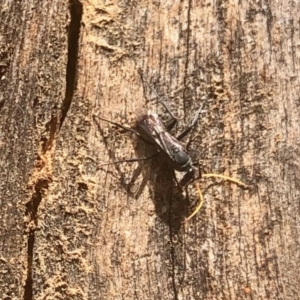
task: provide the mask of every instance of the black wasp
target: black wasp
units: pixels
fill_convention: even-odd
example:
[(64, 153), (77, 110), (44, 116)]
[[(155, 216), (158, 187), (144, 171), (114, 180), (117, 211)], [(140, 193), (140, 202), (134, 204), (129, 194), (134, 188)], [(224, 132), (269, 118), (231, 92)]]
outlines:
[[(138, 136), (147, 143), (153, 144), (158, 151), (150, 156), (146, 157), (123, 160), (123, 161), (112, 162), (111, 164), (123, 162), (131, 162), (153, 158), (157, 154), (161, 153), (166, 160), (167, 160), (174, 170), (184, 173), (183, 177), (178, 183), (178, 185), (181, 189), (186, 187), (190, 184), (201, 178), (208, 177), (216, 177), (224, 179), (246, 187), (247, 185), (236, 179), (219, 174), (202, 174), (198, 164), (193, 162), (185, 146), (180, 142), (195, 126), (198, 120), (203, 107), (205, 103), (197, 110), (191, 124), (180, 134), (175, 138), (170, 132), (178, 121), (172, 113), (164, 101), (157, 99), (164, 107), (172, 119), (167, 127), (166, 127), (159, 118), (157, 114), (149, 112), (138, 116), (136, 122), (136, 129), (126, 127), (118, 123), (99, 117), (94, 116), (94, 120), (97, 118), (131, 132)], [(198, 183), (196, 181), (196, 187), (199, 194), (199, 203), (194, 211), (186, 218), (184, 222), (190, 220), (200, 209), (203, 203), (203, 197)]]

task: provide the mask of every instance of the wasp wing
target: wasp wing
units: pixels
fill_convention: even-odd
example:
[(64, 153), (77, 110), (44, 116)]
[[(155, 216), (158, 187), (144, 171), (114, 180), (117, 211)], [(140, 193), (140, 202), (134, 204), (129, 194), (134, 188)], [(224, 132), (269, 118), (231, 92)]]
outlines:
[(149, 113), (141, 116), (137, 121), (137, 125), (140, 132), (143, 137), (148, 140), (156, 146), (165, 156), (170, 162), (174, 168), (179, 171), (186, 171), (187, 166), (191, 163), (191, 159), (183, 145), (174, 137), (168, 132), (167, 132), (165, 127), (156, 114)]

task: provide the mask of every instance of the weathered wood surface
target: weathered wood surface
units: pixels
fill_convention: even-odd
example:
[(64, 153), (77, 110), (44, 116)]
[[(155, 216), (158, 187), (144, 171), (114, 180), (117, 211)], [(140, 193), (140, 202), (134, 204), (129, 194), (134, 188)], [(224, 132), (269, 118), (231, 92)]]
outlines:
[[(299, 27), (300, 5), (295, 1), (241, 1), (164, 1), (110, 2), (73, 0), (69, 2), (55, 1), (1, 1), (0, 6), (0, 135), (0, 197), (1, 203), (0, 236), (0, 291), (1, 299), (299, 299), (299, 202), (300, 196), (299, 173), (299, 106), (300, 102), (299, 55)], [(222, 173), (239, 178), (251, 186), (247, 189), (219, 181), (206, 180), (201, 182), (205, 203), (200, 213), (187, 224), (180, 223), (196, 203), (197, 196), (192, 185), (188, 188), (190, 202), (178, 192), (170, 170), (159, 158), (139, 163), (128, 163), (98, 167), (105, 162), (151, 154), (151, 149), (133, 136), (104, 122), (95, 123), (93, 114), (128, 125), (133, 125), (137, 111), (143, 108), (158, 112), (165, 121), (165, 114), (149, 89), (145, 88), (138, 74), (139, 67), (158, 94), (168, 96), (168, 103), (175, 114), (182, 119), (176, 129), (179, 133), (192, 119), (194, 111), (207, 99), (196, 130), (192, 134), (191, 152), (200, 158), (205, 172)]]

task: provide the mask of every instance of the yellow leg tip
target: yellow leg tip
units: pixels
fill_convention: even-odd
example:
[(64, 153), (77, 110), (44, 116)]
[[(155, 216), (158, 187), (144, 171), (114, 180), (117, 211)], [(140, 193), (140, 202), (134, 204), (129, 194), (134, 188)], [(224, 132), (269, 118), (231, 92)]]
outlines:
[[(237, 179), (220, 174), (209, 173), (207, 174), (202, 174), (202, 178), (207, 178), (212, 177), (224, 179), (242, 186), (247, 187), (249, 186)], [(182, 223), (186, 223), (187, 222), (195, 216), (200, 210), (203, 204), (204, 200), (203, 196), (198, 183), (196, 183), (196, 187), (198, 191), (200, 201), (198, 205), (195, 209)]]
[(204, 178), (207, 178), (212, 177), (219, 178), (230, 181), (239, 185), (246, 187), (247, 187), (249, 186), (239, 180), (231, 177), (229, 177), (225, 175), (219, 174), (210, 173), (208, 174), (202, 174), (203, 179)]
[(197, 207), (196, 208), (193, 212), (193, 213), (188, 216), (182, 223), (186, 223), (188, 221), (198, 213), (202, 206), (204, 201), (203, 196), (198, 183), (196, 183), (196, 187), (198, 191), (200, 201)]

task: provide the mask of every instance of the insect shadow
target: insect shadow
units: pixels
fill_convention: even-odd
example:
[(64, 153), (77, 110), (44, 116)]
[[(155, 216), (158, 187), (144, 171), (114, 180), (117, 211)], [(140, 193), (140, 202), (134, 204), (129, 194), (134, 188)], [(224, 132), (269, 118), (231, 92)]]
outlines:
[[(144, 143), (146, 150), (146, 157), (142, 152), (142, 147), (138, 142), (137, 153), (138, 158), (128, 159), (116, 161), (113, 152), (109, 151), (111, 157), (114, 162), (98, 166), (102, 167), (109, 164), (114, 164), (118, 173), (119, 179), (128, 193), (130, 193), (130, 186), (142, 172), (143, 174), (143, 181), (140, 185), (139, 191), (135, 192), (135, 196), (139, 197), (147, 182), (150, 182), (150, 189), (151, 197), (154, 201), (156, 213), (160, 219), (174, 228), (179, 228), (187, 214), (189, 204), (188, 197), (184, 197), (182, 190), (195, 180), (201, 176), (200, 171), (193, 162), (184, 145), (180, 142), (195, 126), (198, 120), (204, 104), (197, 110), (191, 124), (181, 133), (175, 138), (170, 132), (176, 124), (178, 120), (172, 113), (164, 101), (158, 100), (164, 107), (171, 118), (166, 127), (156, 114), (150, 112), (137, 114), (136, 124), (135, 128), (126, 127), (118, 123), (94, 115), (94, 119), (98, 126), (98, 130), (102, 130), (97, 120), (101, 120), (107, 122), (139, 137)], [(134, 162), (139, 161), (139, 167), (135, 170), (130, 183), (125, 183), (123, 175), (118, 165), (125, 162)], [(183, 173), (182, 179), (178, 181), (175, 175), (175, 170)]]

